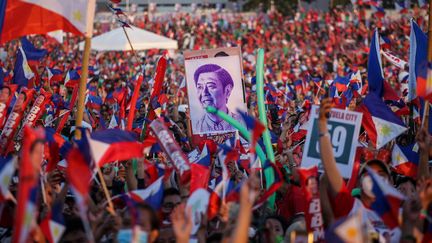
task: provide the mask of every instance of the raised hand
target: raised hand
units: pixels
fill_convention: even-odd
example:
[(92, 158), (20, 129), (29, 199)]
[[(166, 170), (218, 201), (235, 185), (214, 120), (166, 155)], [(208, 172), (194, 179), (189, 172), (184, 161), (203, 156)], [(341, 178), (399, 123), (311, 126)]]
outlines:
[(192, 228), (193, 225), (192, 220), (192, 211), (190, 207), (186, 208), (186, 207), (185, 203), (181, 203), (183, 204), (178, 205), (173, 211), (171, 215), (171, 220), (173, 229), (176, 237), (176, 241), (181, 243), (185, 243), (189, 242), (190, 235)]
[(431, 139), (429, 134), (427, 130), (424, 126), (423, 128), (419, 130), (416, 136), (416, 139), (418, 144), (421, 150), (428, 151), (430, 147), (430, 141)]
[(427, 209), (429, 205), (432, 201), (432, 179), (420, 179), (418, 183), (418, 191), (420, 200), (422, 207), (422, 209), (427, 210)]

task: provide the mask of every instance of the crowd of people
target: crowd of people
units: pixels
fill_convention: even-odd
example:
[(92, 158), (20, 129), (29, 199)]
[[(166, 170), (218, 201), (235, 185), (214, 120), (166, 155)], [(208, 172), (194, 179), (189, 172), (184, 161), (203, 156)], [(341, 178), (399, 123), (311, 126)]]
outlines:
[[(130, 24), (178, 41), (179, 51), (167, 53), (161, 50), (149, 50), (142, 53), (124, 52), (98, 52), (90, 55), (86, 100), (82, 126), (91, 133), (111, 129), (126, 129), (130, 101), (135, 89), (139, 89), (131, 130), (140, 142), (149, 138), (149, 112), (163, 118), (184, 154), (197, 150), (201, 154), (205, 146), (210, 152), (208, 190), (213, 193), (226, 165), (230, 179), (240, 189), (227, 192), (227, 196), (214, 205), (211, 200), (208, 211), (215, 210), (214, 215), (207, 213), (195, 217), (187, 204), (190, 194), (191, 182), (184, 182), (178, 170), (171, 170), (168, 165), (171, 156), (156, 148), (140, 158), (106, 163), (91, 181), (89, 206), (84, 218), (80, 212), (78, 200), (65, 168), (69, 166), (68, 156), (56, 149), (57, 157), (52, 159), (52, 147), (46, 145), (44, 155), (29, 157), (42, 162), (38, 171), (40, 190), (36, 201), (37, 213), (26, 217), (35, 222), (30, 228), (29, 241), (41, 242), (52, 239), (42, 227), (43, 220), (55, 214), (62, 214), (64, 227), (59, 242), (211, 242), (307, 242), (347, 242), (427, 242), (431, 240), (432, 190), (429, 161), (432, 151), (430, 130), (421, 123), (422, 118), (414, 117), (415, 102), (407, 99), (408, 65), (401, 67), (383, 58), (382, 67), (386, 84), (398, 98), (397, 105), (388, 104), (409, 129), (377, 150), (369, 134), (362, 127), (351, 179), (343, 178), (336, 164), (328, 131), (328, 112), (334, 107), (362, 112), (363, 99), (369, 92), (367, 63), (373, 34), (376, 28), (382, 37), (381, 49), (405, 61), (409, 60), (411, 16), (423, 30), (427, 29), (427, 12), (417, 7), (394, 18), (367, 16), (366, 9), (360, 6), (353, 9), (333, 8), (329, 12), (299, 11), (293, 16), (283, 16), (276, 11), (250, 14), (235, 13), (231, 14), (213, 13), (202, 15), (177, 12), (158, 15), (145, 14), (130, 19)], [(187, 94), (182, 90), (185, 74), (183, 51), (236, 46), (241, 48), (246, 101), (249, 115), (258, 117), (256, 76), (257, 50), (262, 47), (265, 52), (264, 72), (268, 128), (271, 134), (275, 159), (274, 168), (281, 176), (277, 189), (265, 202), (258, 202), (266, 190), (263, 174), (244, 165), (238, 157), (222, 163), (218, 158), (219, 144), (209, 139), (199, 144), (192, 144)], [(13, 88), (14, 82), (13, 73), (21, 41), (11, 41), (2, 46), (7, 55), (1, 62), (3, 85), (0, 99), (3, 129), (8, 115), (16, 111), (26, 115), (32, 106), (23, 106), (29, 98), (45, 92), (51, 94), (45, 112), (32, 124), (56, 130), (63, 143), (73, 143), (77, 114), (73, 99), (75, 91), (71, 70), (81, 70), (82, 53), (77, 46), (84, 39), (66, 33), (62, 44), (48, 35), (28, 36), (29, 41), (37, 48), (46, 50), (47, 55), (31, 66), (35, 75), (27, 84), (28, 93)], [(2, 147), (2, 154), (17, 154), (16, 171), (6, 188), (1, 187), (0, 242), (12, 241), (17, 204), (22, 156), (20, 149), (28, 137), (14, 136), (15, 146)], [(318, 123), (322, 168), (306, 177), (302, 167), (303, 148), (307, 132), (304, 128), (313, 104), (320, 105)], [(395, 146), (417, 144), (415, 173), (406, 174), (397, 168), (392, 153)], [(398, 190), (405, 199), (395, 208), (380, 199), (371, 186), (375, 174), (388, 185)], [(124, 197), (134, 191), (147, 189), (163, 177), (163, 194), (159, 205)], [(361, 232), (347, 240), (335, 231), (340, 222), (361, 213)], [(338, 78), (349, 77), (359, 72), (359, 83), (339, 93), (330, 95), (332, 85)], [(160, 93), (153, 97), (156, 69), (162, 55), (168, 60)], [(95, 23), (94, 36), (120, 25), (114, 21), (107, 23)], [(376, 205), (397, 212), (397, 216), (389, 219), (377, 213)], [(247, 154), (243, 146), (232, 148), (238, 155)], [(62, 73), (57, 81), (50, 72), (55, 69)], [(141, 86), (137, 87), (137, 77), (141, 72), (144, 76)], [(55, 167), (48, 170), (46, 166), (54, 160)], [(318, 210), (311, 212), (312, 205), (318, 205)], [(31, 155), (40, 151), (32, 147)], [(6, 189), (12, 194), (5, 199)], [(113, 206), (107, 200), (107, 193), (112, 200)], [(151, 111), (160, 105), (160, 112)], [(229, 193), (238, 195), (231, 199)]]

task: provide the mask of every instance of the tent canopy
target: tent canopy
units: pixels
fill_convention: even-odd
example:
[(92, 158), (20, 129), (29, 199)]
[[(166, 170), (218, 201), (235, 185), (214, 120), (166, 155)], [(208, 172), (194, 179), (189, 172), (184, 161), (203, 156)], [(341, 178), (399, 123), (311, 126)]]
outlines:
[[(136, 27), (131, 25), (131, 28), (125, 28), (127, 32), (134, 49), (136, 50), (159, 49), (178, 49), (177, 41), (171, 39)], [(121, 27), (92, 38), (91, 43), (91, 49), (99, 51), (127, 51), (131, 49), (125, 34)], [(84, 49), (84, 42), (79, 43), (79, 49), (82, 50)]]

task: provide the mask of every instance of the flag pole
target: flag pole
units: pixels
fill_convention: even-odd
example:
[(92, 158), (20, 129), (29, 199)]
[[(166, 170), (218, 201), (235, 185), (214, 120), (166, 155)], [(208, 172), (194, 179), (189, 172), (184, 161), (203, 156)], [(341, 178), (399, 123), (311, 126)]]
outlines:
[[(84, 110), (84, 105), (86, 89), (87, 84), (88, 72), (88, 66), (90, 53), (91, 39), (91, 38), (86, 36), (85, 39), (83, 56), (82, 67), (82, 73), (80, 79), (78, 94), (77, 113), (76, 118), (76, 122), (75, 126), (78, 128), (78, 127), (82, 127), (83, 116)], [(75, 129), (75, 138), (77, 139), (81, 139), (82, 133), (81, 135), (81, 130), (79, 129)]]
[(122, 26), (122, 28), (124, 32), (129, 44), (133, 55), (136, 60), (139, 64), (139, 69), (141, 73), (142, 70), (141, 63), (134, 49), (129, 37), (125, 28), (125, 26)]
[(103, 175), (99, 166), (97, 166), (97, 172), (100, 179), (100, 180), (103, 190), (104, 193), (108, 203), (108, 212), (112, 214), (114, 216), (116, 215), (114, 207), (108, 190)]
[[(77, 114), (76, 119), (76, 124), (75, 124), (77, 128), (82, 127), (83, 116), (84, 110), (84, 105), (87, 82), (88, 74), (88, 67), (90, 52), (91, 42), (91, 38), (86, 36), (85, 38), (83, 58), (82, 65), (82, 73), (80, 79), (78, 94)], [(97, 165), (97, 172), (101, 178), (101, 182), (106, 199), (110, 202), (110, 197), (107, 193), (108, 191), (106, 185), (99, 167)], [(82, 135), (80, 129), (75, 129), (75, 139), (81, 139)], [(113, 205), (111, 203), (109, 208), (110, 213), (115, 213), (113, 209)]]

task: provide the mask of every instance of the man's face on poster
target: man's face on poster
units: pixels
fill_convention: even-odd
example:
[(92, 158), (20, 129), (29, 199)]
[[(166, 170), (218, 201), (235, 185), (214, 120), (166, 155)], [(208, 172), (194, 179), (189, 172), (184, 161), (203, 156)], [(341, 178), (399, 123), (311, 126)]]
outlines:
[(24, 108), (21, 106), (23, 105), (26, 99), (26, 95), (22, 93), (20, 93), (18, 97), (14, 106), (14, 111), (18, 111)]
[(6, 103), (8, 100), (10, 95), (10, 91), (9, 89), (5, 87), (5, 88), (2, 89), (0, 95), (0, 103)]
[(232, 89), (232, 85), (229, 84), (224, 87), (222, 80), (219, 79), (217, 73), (213, 72), (207, 72), (205, 73), (201, 73), (197, 81), (197, 86), (198, 98), (200, 102), (203, 107), (212, 106), (216, 107), (217, 109), (221, 109), (225, 107), (227, 103), (228, 97), (230, 96)]
[(315, 177), (311, 177), (307, 179), (306, 187), (307, 191), (312, 195), (316, 195), (318, 192), (318, 182), (316, 178)]

